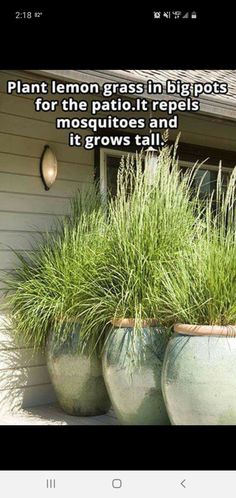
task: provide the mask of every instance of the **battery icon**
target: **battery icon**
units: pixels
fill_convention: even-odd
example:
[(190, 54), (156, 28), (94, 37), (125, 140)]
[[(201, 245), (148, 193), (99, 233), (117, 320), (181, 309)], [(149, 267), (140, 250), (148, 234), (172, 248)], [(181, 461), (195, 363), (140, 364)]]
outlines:
[(198, 18), (197, 17), (197, 14), (194, 10), (191, 14), (191, 18), (194, 19)]

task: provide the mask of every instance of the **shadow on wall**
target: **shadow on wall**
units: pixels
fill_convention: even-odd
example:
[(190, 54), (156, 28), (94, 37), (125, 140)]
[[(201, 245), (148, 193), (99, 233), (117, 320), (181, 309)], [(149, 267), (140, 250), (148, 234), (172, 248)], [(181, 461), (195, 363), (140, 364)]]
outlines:
[(41, 350), (35, 350), (31, 347), (27, 347), (19, 340), (15, 339), (9, 323), (5, 317), (1, 315), (0, 320), (0, 413), (6, 413), (10, 411), (18, 411), (19, 409), (49, 403), (55, 401), (55, 394), (52, 386), (50, 382), (49, 376), (45, 362), (45, 356)]

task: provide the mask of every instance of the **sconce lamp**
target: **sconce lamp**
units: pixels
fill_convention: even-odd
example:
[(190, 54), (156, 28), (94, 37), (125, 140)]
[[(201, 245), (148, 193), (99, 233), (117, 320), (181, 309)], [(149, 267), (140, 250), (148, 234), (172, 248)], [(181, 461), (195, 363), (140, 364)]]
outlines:
[(153, 148), (154, 147), (150, 146), (145, 151), (145, 172), (147, 177), (150, 184), (153, 183), (153, 180), (155, 176), (157, 165), (158, 150)]
[(45, 189), (45, 190), (49, 190), (54, 183), (56, 179), (57, 175), (57, 159), (55, 154), (51, 148), (50, 148), (47, 144), (44, 149), (44, 151), (41, 157), (40, 166), (40, 172), (41, 176)]

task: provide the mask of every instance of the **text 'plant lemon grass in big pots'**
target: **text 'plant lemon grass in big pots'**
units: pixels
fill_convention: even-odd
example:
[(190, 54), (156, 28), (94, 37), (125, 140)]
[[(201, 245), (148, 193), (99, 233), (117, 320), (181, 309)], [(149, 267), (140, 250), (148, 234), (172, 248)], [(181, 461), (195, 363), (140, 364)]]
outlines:
[(103, 367), (104, 377), (114, 409), (121, 422), (125, 424), (167, 424), (168, 420), (161, 392), (161, 371), (164, 353), (168, 338), (167, 331), (159, 326), (159, 321), (162, 267), (175, 257), (178, 252), (191, 245), (196, 220), (195, 215), (195, 200), (191, 198), (191, 170), (182, 180), (176, 157), (176, 148), (165, 146), (156, 160), (156, 168), (151, 180), (142, 167), (143, 154), (124, 159), (119, 169), (117, 185), (117, 196), (109, 202), (108, 208), (109, 230), (109, 242), (106, 256), (101, 265), (96, 282), (88, 277), (87, 284), (87, 293), (85, 305), (84, 337), (93, 330), (95, 336), (108, 330), (103, 353)]
[(76, 415), (93, 415), (105, 413), (111, 407), (103, 379), (101, 359), (98, 358), (98, 351), (93, 350), (92, 354), (82, 347), (81, 332), (80, 301), (83, 290), (84, 280), (88, 270), (91, 277), (96, 281), (96, 263), (106, 249), (106, 220), (97, 186), (81, 191), (72, 202), (71, 213), (55, 226), (56, 231), (48, 234), (36, 248), (31, 253), (24, 257), (20, 256), (20, 264), (7, 279), (8, 292), (6, 304), (10, 309), (10, 317), (14, 332), (26, 342), (36, 347), (46, 347), (48, 369), (59, 403), (66, 412)]
[(171, 422), (175, 424), (194, 424), (199, 425), (210, 424), (219, 425), (236, 424), (236, 169), (233, 170), (227, 189), (223, 188), (220, 167), (216, 191), (206, 202), (206, 207), (201, 226), (190, 253), (183, 258), (178, 258), (165, 272), (163, 282), (165, 289), (162, 302), (162, 309), (164, 316), (175, 322), (175, 332), (168, 345), (165, 356), (162, 379), (163, 392)]

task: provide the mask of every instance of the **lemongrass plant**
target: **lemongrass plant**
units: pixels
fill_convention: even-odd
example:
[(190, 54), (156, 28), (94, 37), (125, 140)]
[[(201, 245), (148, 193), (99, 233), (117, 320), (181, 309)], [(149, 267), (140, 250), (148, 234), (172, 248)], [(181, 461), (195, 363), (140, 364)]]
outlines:
[(161, 314), (163, 321), (171, 323), (175, 322), (192, 324), (223, 325), (229, 326), (236, 324), (236, 167), (232, 172), (227, 188), (223, 187), (221, 167), (220, 164), (218, 175), (216, 191), (212, 193), (211, 197), (205, 200), (205, 213), (202, 219), (202, 223), (190, 252), (185, 253), (184, 257), (178, 256), (176, 260), (163, 269), (163, 292), (161, 296)]
[(55, 231), (50, 233), (43, 237), (37, 248), (24, 256), (16, 253), (19, 259), (19, 264), (14, 271), (6, 276), (5, 283), (7, 290), (5, 302), (14, 333), (26, 342), (38, 347), (45, 345), (48, 333), (52, 329), (59, 337), (70, 332), (72, 322), (80, 321), (80, 295), (87, 273), (96, 281), (96, 272), (99, 267), (97, 260), (102, 259), (102, 255), (106, 250), (106, 215), (99, 191), (97, 186), (92, 186), (78, 193), (72, 201), (70, 214), (57, 222)]
[(84, 308), (83, 335), (85, 339), (94, 335), (94, 344), (109, 327), (114, 319), (131, 318), (135, 320), (135, 332), (140, 335), (142, 328), (142, 320), (154, 318), (158, 320), (160, 316), (161, 294), (163, 292), (162, 273), (171, 260), (175, 262), (178, 254), (190, 250), (194, 239), (199, 214), (198, 201), (198, 192), (193, 197), (193, 180), (198, 166), (189, 169), (183, 178), (178, 164), (177, 143), (171, 147), (167, 145), (161, 150), (156, 160), (156, 168), (152, 180), (143, 167), (144, 154), (137, 154), (123, 159), (119, 170), (117, 182), (117, 196), (109, 202), (108, 208), (109, 230), (109, 240), (106, 257), (99, 261), (100, 268), (97, 272), (98, 277), (95, 281), (88, 276), (84, 288), (84, 295), (82, 301)]

